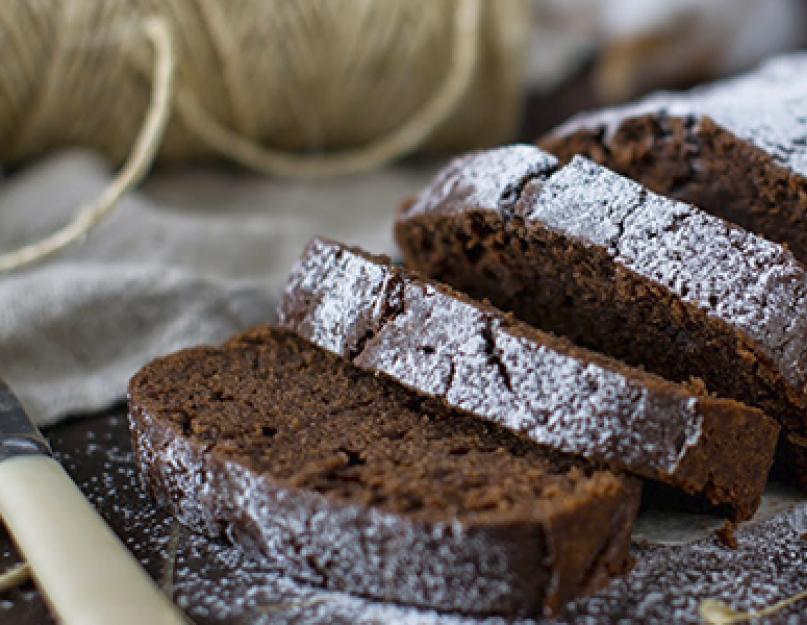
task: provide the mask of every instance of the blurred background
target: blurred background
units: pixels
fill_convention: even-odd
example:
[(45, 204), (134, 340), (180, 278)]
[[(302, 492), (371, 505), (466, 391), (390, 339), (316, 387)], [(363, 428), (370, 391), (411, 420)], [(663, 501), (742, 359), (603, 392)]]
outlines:
[(129, 376), (152, 357), (190, 344), (219, 341), (245, 326), (270, 320), (283, 279), (307, 240), (318, 233), (395, 257), (391, 228), (396, 206), (419, 189), (451, 154), (512, 141), (531, 141), (580, 110), (628, 101), (655, 89), (677, 89), (747, 69), (768, 56), (807, 45), (807, 4), (801, 0), (388, 0), (241, 0), (225, 3), (206, 0), (8, 0), (0, 6), (0, 159), (3, 169), (0, 199), (0, 369), (41, 424), (100, 410), (121, 399)]
[(397, 205), (420, 189), (451, 154), (512, 141), (531, 141), (578, 111), (631, 100), (656, 89), (677, 89), (747, 69), (768, 56), (807, 45), (807, 4), (801, 0), (370, 0), (239, 0), (225, 3), (208, 0), (8, 0), (0, 6), (0, 160), (3, 170), (0, 192), (0, 369), (41, 425), (100, 410), (121, 399), (129, 376), (152, 357), (187, 345), (219, 341), (243, 327), (273, 319), (275, 301), (289, 268), (312, 235), (324, 235), (395, 257), (391, 227)]

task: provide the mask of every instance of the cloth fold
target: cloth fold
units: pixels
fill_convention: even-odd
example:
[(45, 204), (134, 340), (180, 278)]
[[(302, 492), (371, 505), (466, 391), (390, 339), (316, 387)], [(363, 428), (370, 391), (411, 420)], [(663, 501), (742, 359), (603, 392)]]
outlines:
[[(98, 411), (124, 398), (128, 378), (149, 359), (189, 345), (218, 342), (247, 326), (272, 320), (277, 297), (289, 268), (310, 238), (318, 233), (384, 253), (393, 252), (391, 226), (396, 203), (422, 186), (433, 168), (396, 168), (369, 175), (326, 182), (288, 182), (229, 171), (206, 169), (153, 175), (141, 191), (129, 195), (86, 239), (43, 262), (0, 278), (0, 376), (6, 379), (38, 425), (49, 425), (67, 416)], [(1, 181), (0, 188), (0, 250), (8, 250), (52, 232), (72, 216), (81, 202), (96, 196), (108, 181), (109, 173), (102, 161), (85, 151), (59, 154)]]

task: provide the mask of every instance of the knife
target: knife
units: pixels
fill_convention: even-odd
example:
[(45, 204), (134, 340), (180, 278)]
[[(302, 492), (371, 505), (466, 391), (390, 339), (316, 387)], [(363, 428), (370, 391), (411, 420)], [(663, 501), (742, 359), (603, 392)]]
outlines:
[(59, 463), (53, 459), (47, 441), (29, 419), (22, 406), (4, 381), (0, 378), (0, 515), (19, 550), (29, 565), (37, 585), (61, 623), (68, 625), (176, 625), (187, 622), (179, 611), (163, 593), (89, 503)]

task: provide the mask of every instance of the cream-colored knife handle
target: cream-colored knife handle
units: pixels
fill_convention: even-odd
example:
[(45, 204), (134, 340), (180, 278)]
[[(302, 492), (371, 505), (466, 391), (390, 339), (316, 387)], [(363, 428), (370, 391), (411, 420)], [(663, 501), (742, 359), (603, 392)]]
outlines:
[(0, 514), (20, 551), (31, 568), (36, 582), (61, 622), (67, 625), (172, 625), (186, 622), (176, 607), (168, 600), (82, 494), (58, 462), (46, 455), (22, 455), (0, 461)]

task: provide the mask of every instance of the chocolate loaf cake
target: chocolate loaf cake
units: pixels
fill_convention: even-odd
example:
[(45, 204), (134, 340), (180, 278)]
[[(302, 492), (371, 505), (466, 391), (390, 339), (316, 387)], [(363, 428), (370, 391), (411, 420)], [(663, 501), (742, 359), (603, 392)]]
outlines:
[(537, 615), (555, 610), (571, 598), (601, 587), (610, 576), (627, 570), (630, 531), (638, 507), (640, 483), (575, 458), (538, 447), (493, 424), (463, 416), (359, 370), (335, 356), (285, 331), (264, 327), (238, 337), (225, 346), (189, 349), (152, 362), (130, 381), (129, 417), (138, 471), (155, 498), (191, 527), (232, 541), (268, 559), (271, 566), (311, 583), (382, 599), (462, 612)]
[(382, 373), (426, 397), (437, 398), (450, 407), (505, 426), (541, 444), (608, 463), (643, 477), (658, 480), (723, 507), (735, 519), (747, 519), (755, 511), (771, 465), (779, 427), (760, 411), (733, 401), (695, 395), (681, 386), (588, 351), (518, 321), (496, 309), (391, 265), (386, 260), (326, 240), (314, 239), (289, 277), (279, 311), (279, 324), (348, 359), (361, 368)]
[(396, 225), (396, 236), (409, 266), (479, 297), (484, 297), (527, 322), (564, 335), (579, 343), (678, 381), (699, 377), (711, 392), (757, 406), (784, 425), (778, 470), (790, 481), (807, 489), (807, 271), (784, 246), (764, 239), (687, 204), (664, 198), (580, 156), (563, 167), (552, 157), (533, 146), (514, 146), (468, 156), (452, 163), (418, 198), (404, 205)]
[(681, 93), (654, 94), (638, 103), (577, 116), (541, 140), (541, 145), (567, 162), (574, 154), (582, 154), (638, 181), (653, 191), (683, 200), (777, 242), (787, 243), (797, 258), (807, 264), (807, 80), (807, 53), (798, 53), (769, 61), (750, 74)]

